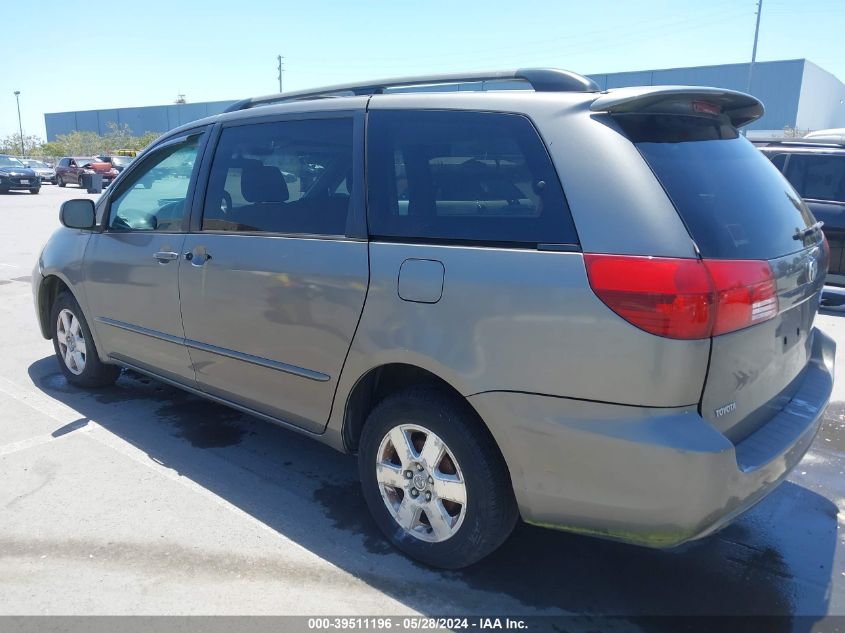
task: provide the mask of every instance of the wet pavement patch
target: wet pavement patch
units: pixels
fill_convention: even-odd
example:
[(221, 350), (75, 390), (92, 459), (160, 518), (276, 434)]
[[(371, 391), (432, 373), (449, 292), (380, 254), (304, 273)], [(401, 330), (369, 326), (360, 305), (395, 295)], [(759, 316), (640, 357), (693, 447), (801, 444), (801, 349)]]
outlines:
[(313, 495), (315, 500), (323, 506), (327, 515), (332, 521), (334, 527), (340, 530), (352, 532), (363, 537), (363, 544), (367, 551), (374, 554), (388, 554), (396, 552), (379, 530), (370, 515), (360, 487), (360, 483), (356, 480), (349, 480), (338, 483), (325, 483), (316, 490)]
[(157, 409), (156, 413), (175, 427), (177, 436), (185, 439), (197, 448), (221, 448), (240, 444), (247, 430), (237, 423), (241, 414), (224, 406), (189, 395), (184, 397), (177, 397)]
[(163, 384), (131, 371), (124, 371), (115, 385), (101, 389), (89, 391), (71, 385), (61, 372), (55, 371), (34, 379), (45, 391), (76, 394), (83, 398), (91, 398), (101, 404), (110, 405), (141, 401), (158, 402), (162, 404), (155, 410), (156, 414), (176, 429), (176, 436), (185, 439), (198, 448), (220, 448), (240, 444), (247, 431), (238, 421), (244, 418), (240, 412), (190, 394), (180, 389)]

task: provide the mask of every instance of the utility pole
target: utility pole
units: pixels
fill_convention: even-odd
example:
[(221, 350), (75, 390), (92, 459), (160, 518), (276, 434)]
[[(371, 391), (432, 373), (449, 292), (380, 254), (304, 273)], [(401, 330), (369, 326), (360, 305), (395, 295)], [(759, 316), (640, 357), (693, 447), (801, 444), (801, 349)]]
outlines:
[(283, 92), (283, 84), (282, 77), (284, 68), (283, 67), (283, 58), (282, 54), (277, 56), (278, 64), (279, 93)]
[(756, 19), (756, 23), (751, 61), (749, 66), (747, 91), (750, 95), (751, 92), (751, 86), (753, 70), (756, 59), (759, 31), (763, 0), (758, 0), (757, 4)]
[(22, 128), (20, 109), (19, 100), (20, 91), (14, 91), (14, 95), (16, 96), (17, 108), (18, 117), (19, 125), (20, 138), (21, 148), (21, 156), (24, 157), (26, 156), (25, 151), (24, 140)]

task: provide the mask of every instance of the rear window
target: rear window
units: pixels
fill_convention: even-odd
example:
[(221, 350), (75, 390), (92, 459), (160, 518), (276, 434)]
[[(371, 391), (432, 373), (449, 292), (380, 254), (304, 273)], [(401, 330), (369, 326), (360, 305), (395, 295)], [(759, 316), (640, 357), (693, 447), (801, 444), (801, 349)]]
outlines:
[(536, 245), (540, 243), (577, 244), (577, 237), (557, 176), (546, 149), (530, 121), (521, 115), (458, 111), (375, 111), (368, 115), (368, 206), (370, 233), (375, 237), (523, 245)]
[(803, 249), (803, 241), (794, 238), (797, 229), (803, 229), (815, 223), (811, 212), (774, 165), (732, 127), (714, 118), (667, 115), (626, 115), (617, 117), (618, 122), (646, 160), (668, 194), (704, 257), (726, 259), (771, 259)]

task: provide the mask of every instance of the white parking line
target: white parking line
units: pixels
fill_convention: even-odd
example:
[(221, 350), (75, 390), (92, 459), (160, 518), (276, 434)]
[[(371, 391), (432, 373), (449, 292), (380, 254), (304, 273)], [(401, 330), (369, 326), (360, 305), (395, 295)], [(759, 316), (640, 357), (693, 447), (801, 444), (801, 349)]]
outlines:
[(18, 452), (32, 447), (41, 445), (53, 441), (60, 439), (66, 435), (55, 437), (50, 434), (45, 434), (11, 443), (0, 447), (0, 456), (2, 456)]

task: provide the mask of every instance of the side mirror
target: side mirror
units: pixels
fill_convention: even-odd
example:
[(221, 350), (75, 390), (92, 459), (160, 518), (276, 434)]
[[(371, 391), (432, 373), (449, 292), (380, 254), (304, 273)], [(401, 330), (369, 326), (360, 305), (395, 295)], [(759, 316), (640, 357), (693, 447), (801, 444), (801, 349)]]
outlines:
[(93, 201), (89, 199), (72, 199), (64, 202), (60, 208), (60, 220), (61, 224), (68, 228), (75, 229), (89, 230), (95, 227), (95, 206)]

